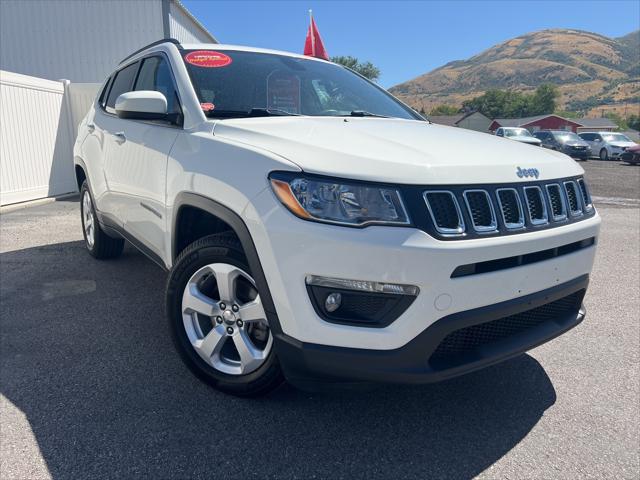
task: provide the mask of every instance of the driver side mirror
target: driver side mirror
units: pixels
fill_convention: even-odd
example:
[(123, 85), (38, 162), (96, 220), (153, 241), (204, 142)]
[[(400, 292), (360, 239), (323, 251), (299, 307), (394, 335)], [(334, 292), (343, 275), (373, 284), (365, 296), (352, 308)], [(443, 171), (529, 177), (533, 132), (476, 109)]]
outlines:
[(167, 120), (167, 99), (162, 93), (155, 91), (133, 91), (121, 94), (117, 99), (115, 105), (116, 114), (119, 118), (128, 119), (151, 120)]

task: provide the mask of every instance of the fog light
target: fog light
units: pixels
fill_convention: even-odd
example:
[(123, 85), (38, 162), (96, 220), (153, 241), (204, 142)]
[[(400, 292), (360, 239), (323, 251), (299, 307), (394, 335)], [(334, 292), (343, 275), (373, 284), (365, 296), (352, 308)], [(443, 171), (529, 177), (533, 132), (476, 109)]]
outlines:
[(335, 311), (341, 306), (342, 300), (342, 295), (339, 293), (332, 293), (327, 296), (325, 303), (325, 309), (330, 313)]

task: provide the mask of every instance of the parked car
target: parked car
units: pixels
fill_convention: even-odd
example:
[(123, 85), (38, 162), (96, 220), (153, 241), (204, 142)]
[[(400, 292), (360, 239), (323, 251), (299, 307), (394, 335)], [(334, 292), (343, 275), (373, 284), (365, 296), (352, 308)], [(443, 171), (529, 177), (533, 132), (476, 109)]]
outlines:
[(617, 159), (624, 153), (627, 148), (638, 145), (622, 133), (610, 132), (583, 132), (578, 135), (589, 144), (592, 150), (593, 154), (597, 155), (602, 160)]
[(581, 159), (586, 161), (591, 155), (591, 149), (588, 143), (581, 139), (576, 133), (562, 130), (541, 130), (534, 133), (535, 137), (541, 140), (541, 145), (546, 148), (559, 151), (568, 155), (574, 158)]
[(629, 147), (624, 151), (620, 157), (621, 160), (627, 163), (632, 164), (640, 164), (640, 144), (636, 144), (633, 146)]
[(257, 396), (278, 387), (285, 378), (296, 385), (382, 381), (412, 383), (432, 382), (469, 372), (516, 356), (569, 330), (584, 318), (583, 300), (595, 254), (600, 219), (592, 203), (582, 167), (564, 155), (428, 122), (374, 83), (335, 63), (289, 53), (216, 44), (185, 44), (165, 39), (136, 52), (122, 61), (108, 78), (81, 124), (74, 148), (75, 173), (81, 194), (80, 211), (86, 250), (98, 260), (118, 257), (126, 239), (169, 273), (165, 293), (167, 318), (175, 346), (187, 366), (203, 381), (234, 395)]
[(531, 135), (531, 134), (526, 128), (514, 127), (501, 127), (496, 130), (495, 135), (501, 137), (507, 138), (531, 145), (540, 146), (542, 142), (541, 140)]

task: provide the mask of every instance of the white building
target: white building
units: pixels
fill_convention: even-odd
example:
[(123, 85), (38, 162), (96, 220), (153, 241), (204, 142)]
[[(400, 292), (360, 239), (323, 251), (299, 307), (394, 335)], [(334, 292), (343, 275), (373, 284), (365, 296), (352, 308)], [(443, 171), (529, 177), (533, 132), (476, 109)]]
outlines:
[(0, 5), (0, 70), (8, 71), (52, 80), (67, 79), (73, 82), (102, 82), (113, 70), (122, 59), (134, 51), (159, 39), (172, 37), (184, 43), (218, 43), (215, 39), (178, 0), (6, 0), (1, 0)]
[(69, 193), (75, 191), (72, 150), (77, 125), (87, 111), (99, 86), (124, 58), (145, 45), (163, 38), (174, 38), (185, 43), (218, 43), (215, 39), (178, 0), (0, 0), (0, 206)]

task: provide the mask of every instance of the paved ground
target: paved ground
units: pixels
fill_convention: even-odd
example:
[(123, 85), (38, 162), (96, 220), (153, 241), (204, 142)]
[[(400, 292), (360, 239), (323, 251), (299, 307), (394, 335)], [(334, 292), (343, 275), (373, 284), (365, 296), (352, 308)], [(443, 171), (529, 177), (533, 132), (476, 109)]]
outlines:
[[(240, 400), (220, 394), (197, 381), (184, 367), (173, 350), (163, 315), (164, 272), (129, 247), (119, 261), (96, 262), (82, 248), (77, 204), (69, 200), (3, 214), (0, 225), (0, 362), (0, 479), (67, 478), (357, 478), (638, 478), (640, 470), (640, 358), (640, 255), (640, 209), (627, 206), (600, 206), (604, 224), (587, 303), (588, 319), (571, 332), (510, 362), (444, 383), (421, 387), (384, 387), (369, 393), (309, 394), (286, 387), (261, 400)], [(598, 196), (638, 199), (638, 190), (623, 191), (627, 175), (616, 181), (617, 167), (587, 163), (588, 174)], [(602, 185), (591, 177), (601, 168), (615, 179)]]

